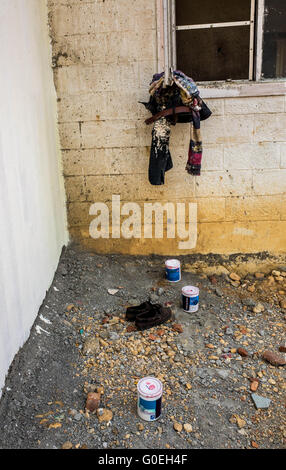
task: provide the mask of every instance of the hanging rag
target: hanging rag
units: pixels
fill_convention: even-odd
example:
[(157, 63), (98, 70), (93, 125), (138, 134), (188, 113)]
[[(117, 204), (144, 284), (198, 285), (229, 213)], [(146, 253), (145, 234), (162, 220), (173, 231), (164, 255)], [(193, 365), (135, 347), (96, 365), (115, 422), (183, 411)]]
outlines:
[(192, 110), (193, 121), (191, 124), (191, 132), (187, 164), (186, 165), (186, 169), (189, 174), (200, 176), (202, 157), (202, 143), (200, 127), (200, 116), (198, 112)]
[(164, 180), (165, 172), (171, 169), (173, 165), (169, 148), (170, 130), (170, 124), (165, 117), (161, 117), (161, 118), (155, 121), (152, 131), (152, 139), (150, 155), (149, 166), (149, 180), (152, 185), (159, 185), (164, 184)]
[(173, 168), (173, 164), (169, 148), (170, 132), (170, 126), (179, 123), (191, 123), (191, 134), (189, 148), (188, 159), (186, 165), (186, 169), (189, 174), (196, 175), (200, 175), (202, 156), (202, 141), (200, 131), (200, 121), (206, 119), (211, 115), (211, 111), (200, 97), (198, 89), (194, 81), (189, 77), (180, 71), (172, 71), (172, 85), (164, 86), (164, 72), (154, 75), (149, 88), (150, 99), (148, 103), (140, 102), (152, 113), (152, 117), (144, 121), (148, 124), (154, 123), (152, 133), (152, 138), (149, 165), (149, 182), (153, 185), (160, 185), (165, 183), (165, 172)]

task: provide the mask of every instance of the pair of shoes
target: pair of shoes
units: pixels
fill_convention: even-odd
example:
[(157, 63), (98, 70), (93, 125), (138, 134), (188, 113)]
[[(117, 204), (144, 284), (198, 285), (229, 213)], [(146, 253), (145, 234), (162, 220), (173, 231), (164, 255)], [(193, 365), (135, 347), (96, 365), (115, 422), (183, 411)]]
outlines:
[(147, 301), (135, 307), (131, 307), (127, 308), (126, 315), (126, 319), (129, 321), (135, 321), (136, 327), (140, 330), (144, 330), (163, 323), (170, 319), (172, 314), (170, 308), (161, 306), (160, 304), (151, 304), (151, 302)]
[(126, 311), (126, 320), (129, 321), (135, 321), (137, 316), (140, 314), (144, 314), (150, 311), (152, 307), (152, 304), (148, 301), (146, 302), (144, 302), (138, 306), (136, 306), (128, 307)]

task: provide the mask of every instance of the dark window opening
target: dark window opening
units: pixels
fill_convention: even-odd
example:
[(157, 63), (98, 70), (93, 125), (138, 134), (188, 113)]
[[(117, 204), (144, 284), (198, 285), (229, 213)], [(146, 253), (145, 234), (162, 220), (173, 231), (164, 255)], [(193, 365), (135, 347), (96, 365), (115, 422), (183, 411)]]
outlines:
[(249, 26), (241, 27), (215, 28), (198, 30), (182, 31), (177, 31), (177, 68), (185, 73), (196, 81), (211, 81), (233, 79), (231, 80), (248, 79), (249, 69)]
[(212, 24), (250, 21), (251, 11), (251, 0), (176, 0), (176, 26), (197, 25), (199, 29), (178, 30), (176, 35), (177, 47), (177, 67), (196, 81), (236, 80), (249, 79), (250, 25), (241, 26), (209, 27)]
[(176, 0), (176, 23), (179, 27), (181, 25), (196, 24), (217, 23), (250, 20), (250, 0)]
[(176, 67), (197, 81), (251, 80), (255, 79), (286, 78), (286, 0), (265, 0), (264, 6), (257, 0), (175, 0), (176, 18)]
[(263, 50), (262, 71), (262, 76), (265, 78), (279, 78), (286, 77), (286, 0), (265, 0), (264, 25)]

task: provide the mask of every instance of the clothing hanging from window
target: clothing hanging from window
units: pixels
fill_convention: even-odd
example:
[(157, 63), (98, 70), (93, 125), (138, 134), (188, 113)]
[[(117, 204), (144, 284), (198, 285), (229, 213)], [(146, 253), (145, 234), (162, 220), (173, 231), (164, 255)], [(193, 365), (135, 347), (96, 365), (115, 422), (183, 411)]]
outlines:
[(152, 113), (152, 117), (144, 121), (148, 124), (154, 123), (152, 133), (152, 138), (149, 165), (149, 182), (153, 185), (162, 185), (165, 181), (165, 172), (173, 168), (173, 164), (169, 148), (171, 125), (190, 122), (191, 128), (191, 134), (188, 157), (186, 168), (187, 172), (193, 175), (200, 175), (202, 156), (202, 143), (200, 129), (200, 124), (201, 120), (207, 119), (212, 113), (200, 97), (198, 89), (194, 81), (189, 77), (180, 71), (172, 71), (172, 78), (173, 80), (171, 85), (164, 86), (164, 72), (154, 75), (149, 87), (150, 98), (148, 103), (141, 103)]

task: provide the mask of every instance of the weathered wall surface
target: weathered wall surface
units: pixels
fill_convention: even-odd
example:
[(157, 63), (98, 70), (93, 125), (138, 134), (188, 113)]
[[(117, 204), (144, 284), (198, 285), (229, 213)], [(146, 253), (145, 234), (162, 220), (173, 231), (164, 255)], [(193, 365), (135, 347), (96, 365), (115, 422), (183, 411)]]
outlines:
[(65, 203), (62, 170), (59, 166), (60, 156), (59, 138), (57, 128), (56, 96), (51, 68), (51, 51), (47, 23), (47, 10), (45, 0), (2, 0), (0, 19), (0, 56), (2, 67), (0, 78), (0, 232), (0, 395), (6, 374), (13, 358), (28, 337), (40, 306), (52, 281), (62, 248), (67, 241)]
[(144, 125), (144, 119), (150, 115), (138, 101), (148, 101), (148, 85), (157, 66), (156, 1), (152, 0), (49, 0), (51, 32), (53, 39), (54, 74), (58, 98), (59, 121), (68, 207), (68, 219), (71, 236), (82, 244), (100, 251), (140, 253), (183, 254), (176, 239), (91, 239), (88, 226), (94, 217), (89, 215), (89, 208), (93, 202), (106, 202), (110, 205), (112, 194), (120, 194), (122, 202), (139, 202), (142, 206), (145, 201), (194, 202), (198, 203), (198, 238), (195, 253), (225, 253), (269, 251), (273, 253), (286, 252), (286, 127), (285, 96), (210, 99), (206, 101), (213, 112), (212, 118), (202, 123), (204, 153), (201, 177), (189, 176), (185, 171), (189, 139), (189, 125), (178, 125), (172, 128), (171, 146), (174, 168), (166, 174), (165, 186), (150, 186), (147, 176), (152, 127)]

